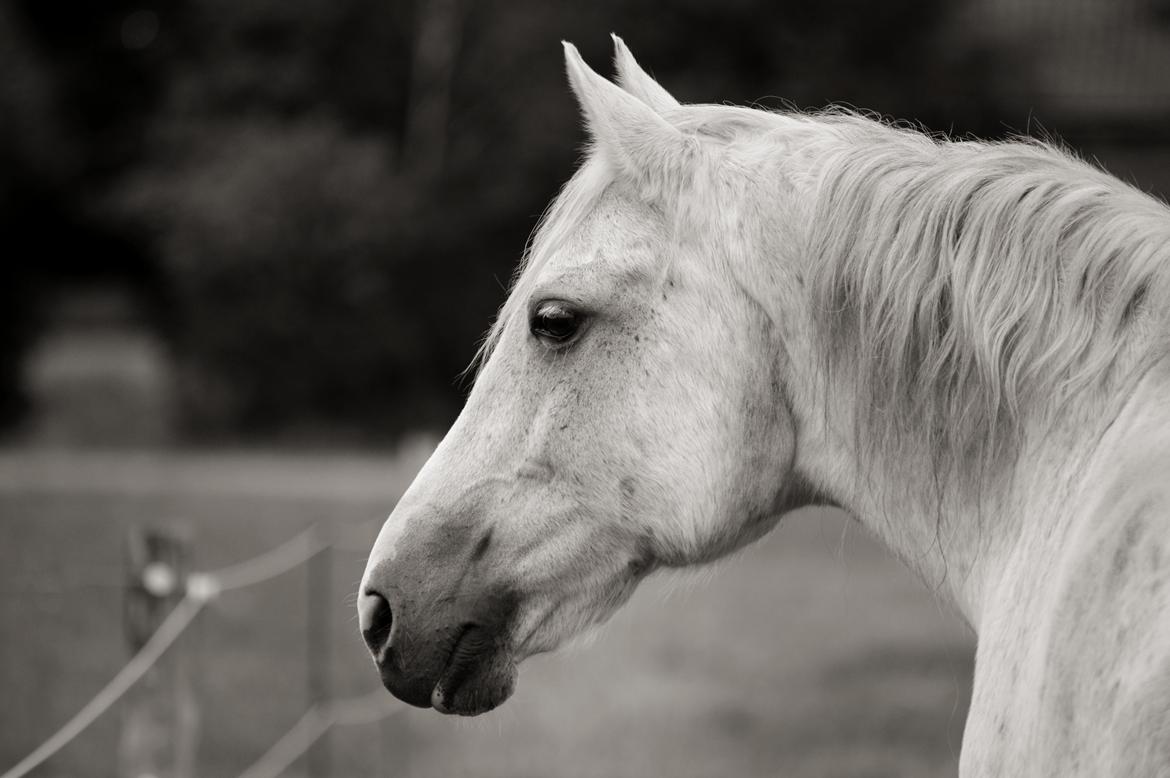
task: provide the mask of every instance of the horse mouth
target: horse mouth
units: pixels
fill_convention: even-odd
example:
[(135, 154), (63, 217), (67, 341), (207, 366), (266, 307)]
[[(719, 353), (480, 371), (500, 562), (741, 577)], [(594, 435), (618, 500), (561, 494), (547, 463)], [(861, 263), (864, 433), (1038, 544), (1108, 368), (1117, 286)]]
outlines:
[(481, 626), (470, 624), (464, 626), (455, 642), (446, 665), (432, 691), (431, 706), (440, 713), (472, 716), (487, 712), (502, 704), (513, 693), (516, 671), (515, 663), (491, 631)]

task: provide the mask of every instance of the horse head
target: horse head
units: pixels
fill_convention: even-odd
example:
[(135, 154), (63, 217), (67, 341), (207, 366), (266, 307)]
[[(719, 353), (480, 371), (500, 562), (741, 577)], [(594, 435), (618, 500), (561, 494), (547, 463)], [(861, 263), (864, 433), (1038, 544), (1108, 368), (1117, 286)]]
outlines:
[(800, 480), (793, 471), (796, 426), (785, 397), (786, 353), (776, 319), (755, 300), (743, 268), (759, 241), (783, 239), (764, 231), (744, 192), (755, 186), (778, 186), (775, 177), (758, 175), (758, 161), (723, 140), (685, 128), (686, 110), (645, 73), (616, 37), (618, 85), (591, 71), (571, 45), (564, 46), (568, 75), (591, 137), (590, 155), (549, 210), (486, 345), (480, 372), (462, 413), (388, 518), (373, 548), (359, 593), (360, 625), (387, 689), (409, 704), (468, 715), (492, 709), (510, 696), (519, 662), (607, 619), (651, 570), (709, 561), (761, 536), (773, 526), (778, 512), (801, 501)]

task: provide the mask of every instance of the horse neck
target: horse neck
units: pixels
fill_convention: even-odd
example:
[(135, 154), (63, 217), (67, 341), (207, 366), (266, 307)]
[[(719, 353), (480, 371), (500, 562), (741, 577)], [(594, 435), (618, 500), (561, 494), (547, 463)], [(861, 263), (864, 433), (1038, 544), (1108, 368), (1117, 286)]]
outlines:
[[(983, 405), (935, 404), (930, 419), (906, 418), (906, 407), (896, 402), (859, 407), (858, 387), (885, 386), (890, 397), (899, 397), (911, 379), (889, 381), (889, 376), (850, 375), (854, 364), (840, 353), (871, 359), (875, 343), (835, 341), (826, 334), (826, 310), (837, 309), (815, 280), (840, 277), (818, 271), (838, 267), (836, 253), (879, 244), (854, 233), (872, 222), (859, 218), (824, 234), (851, 233), (851, 240), (800, 239), (807, 227), (833, 217), (834, 209), (817, 211), (827, 173), (850, 140), (827, 134), (804, 153), (791, 155), (783, 162), (792, 190), (776, 201), (785, 204), (760, 233), (771, 237), (761, 251), (751, 288), (771, 290), (774, 320), (781, 323), (788, 374), (787, 399), (798, 422), (797, 473), (830, 502), (845, 508), (880, 538), (933, 588), (954, 600), (974, 626), (980, 619), (986, 587), (1023, 536), (1036, 531), (1058, 532), (1060, 517), (1075, 513), (1077, 478), (1099, 454), (1102, 432), (1119, 414), (1153, 353), (1146, 330), (1164, 331), (1170, 316), (1157, 313), (1161, 305), (1147, 305), (1147, 322), (1108, 350), (1112, 367), (1095, 378), (1094, 389), (1078, 390), (1070, 401), (1045, 409), (1046, 398), (1035, 399), (1000, 430), (997, 416)], [(860, 195), (844, 213), (863, 214), (890, 194), (881, 188), (849, 188)], [(1119, 203), (1162, 224), (1165, 210), (1131, 193), (1119, 192)], [(935, 375), (943, 380), (1002, 380), (1005, 376), (960, 373)], [(970, 459), (953, 444), (969, 441), (987, 457)], [(1129, 254), (1147, 256), (1161, 243), (1148, 239)], [(988, 391), (971, 395), (974, 401), (1013, 394)], [(1151, 285), (1149, 298), (1167, 293), (1161, 282)], [(942, 447), (930, 447), (934, 429), (941, 430)], [(916, 427), (927, 432), (925, 441), (903, 431)], [(936, 154), (923, 152), (922, 164), (937, 164)], [(887, 260), (880, 250), (861, 262)], [(1002, 432), (1010, 437), (993, 436), (982, 446), (981, 435)], [(787, 246), (809, 246), (799, 257)], [(965, 416), (970, 406), (983, 416)], [(1046, 338), (1055, 334), (1041, 328), (1036, 331)], [(855, 262), (852, 271), (869, 272)], [(952, 422), (944, 414), (959, 413)]]
[[(1069, 531), (1067, 523), (1079, 501), (1080, 476), (1100, 457), (1102, 433), (1123, 409), (1120, 398), (1087, 397), (1067, 407), (1057, 425), (1026, 429), (1010, 465), (974, 487), (941, 477), (930, 469), (931, 453), (890, 449), (889, 456), (862, 449), (856, 432), (858, 416), (872, 409), (856, 407), (856, 395), (848, 386), (834, 383), (820, 368), (825, 362), (810, 314), (793, 314), (803, 306), (790, 299), (780, 304), (775, 319), (795, 322), (786, 334), (783, 359), (788, 365), (785, 403), (797, 422), (798, 436), (795, 469), (800, 482), (808, 484), (821, 501), (842, 508), (886, 544), (932, 590), (954, 604), (977, 631), (985, 609), (989, 585), (996, 583), (1025, 539), (1040, 534), (1055, 538)], [(907, 455), (925, 465), (912, 473), (896, 458)]]
[(1102, 425), (1087, 405), (1057, 428), (1028, 435), (1011, 467), (976, 492), (940, 482), (933, 472), (923, 471), (917, 477), (907, 476), (906, 469), (863, 458), (854, 440), (851, 396), (810, 382), (787, 398), (800, 430), (795, 470), (823, 502), (842, 508), (877, 537), (936, 593), (953, 603), (977, 632), (986, 609), (990, 591), (1016, 556), (1019, 548), (1043, 535), (1057, 549), (1083, 502), (1084, 474), (1102, 463)]

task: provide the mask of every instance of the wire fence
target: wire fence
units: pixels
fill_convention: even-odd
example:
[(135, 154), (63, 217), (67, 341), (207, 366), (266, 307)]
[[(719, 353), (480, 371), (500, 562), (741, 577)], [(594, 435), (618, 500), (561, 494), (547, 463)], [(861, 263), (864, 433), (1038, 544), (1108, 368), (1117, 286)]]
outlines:
[[(221, 595), (265, 582), (299, 567), (329, 548), (355, 548), (355, 526), (347, 533), (333, 533), (330, 538), (320, 525), (313, 525), (284, 542), (255, 557), (217, 570), (191, 573), (187, 576), (183, 595), (150, 637), (106, 685), (68, 721), (18, 763), (4, 772), (0, 778), (23, 778), (64, 748), (118, 702), (162, 657), (195, 620), (204, 607)], [(332, 727), (374, 723), (406, 710), (380, 689), (373, 692), (355, 697), (311, 704), (295, 724), (249, 767), (240, 774), (240, 778), (277, 778)]]

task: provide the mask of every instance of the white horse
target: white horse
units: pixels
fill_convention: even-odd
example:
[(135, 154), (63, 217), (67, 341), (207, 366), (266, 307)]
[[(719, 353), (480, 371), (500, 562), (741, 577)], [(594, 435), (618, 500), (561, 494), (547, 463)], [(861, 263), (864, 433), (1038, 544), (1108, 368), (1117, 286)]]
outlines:
[(1170, 209), (1102, 172), (1042, 143), (954, 143), (847, 114), (782, 114), (729, 106), (680, 105), (641, 69), (616, 37), (617, 85), (595, 74), (566, 43), (567, 72), (592, 138), (590, 155), (548, 211), (485, 347), (480, 374), (463, 412), (387, 521), (373, 549), (360, 591), (360, 624), (388, 689), (407, 703), (465, 715), (488, 711), (510, 696), (519, 662), (610, 616), (649, 571), (712, 560), (762, 536), (789, 509), (812, 503), (839, 505), (877, 535), (931, 586), (955, 603), (979, 636), (973, 696), (961, 759), (962, 776), (1170, 776)]

